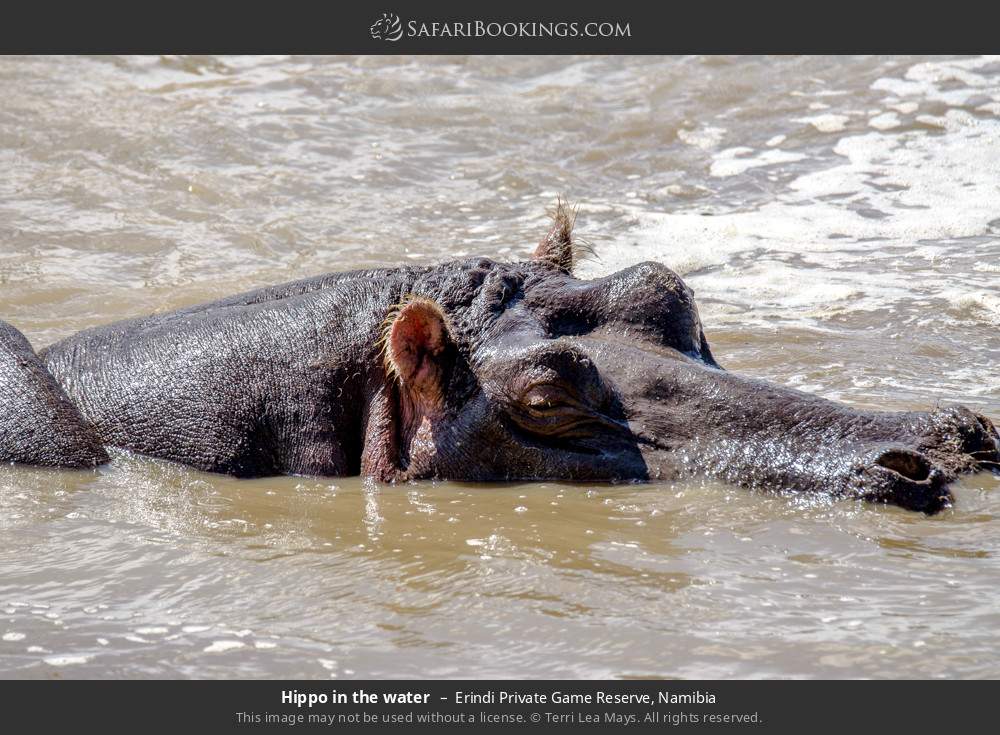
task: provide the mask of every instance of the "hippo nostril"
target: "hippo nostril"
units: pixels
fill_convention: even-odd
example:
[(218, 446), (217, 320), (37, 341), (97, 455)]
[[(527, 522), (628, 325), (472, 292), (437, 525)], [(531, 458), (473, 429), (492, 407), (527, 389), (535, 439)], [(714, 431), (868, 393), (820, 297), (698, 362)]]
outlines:
[(946, 486), (953, 477), (938, 465), (932, 464), (931, 460), (921, 453), (904, 447), (883, 448), (871, 462), (868, 468), (878, 470), (870, 475), (870, 482), (863, 497), (878, 502), (892, 503), (908, 509), (934, 514), (951, 504), (952, 497)]
[(879, 455), (875, 460), (875, 464), (882, 467), (895, 472), (904, 477), (916, 482), (924, 482), (930, 477), (932, 469), (930, 462), (920, 454), (902, 449), (890, 449)]

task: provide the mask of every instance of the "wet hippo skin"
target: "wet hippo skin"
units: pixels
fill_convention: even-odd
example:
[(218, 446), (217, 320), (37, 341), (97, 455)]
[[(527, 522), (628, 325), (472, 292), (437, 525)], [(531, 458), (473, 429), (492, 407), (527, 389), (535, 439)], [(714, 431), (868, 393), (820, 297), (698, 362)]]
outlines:
[(36, 355), (27, 339), (11, 325), (0, 321), (0, 462), (71, 468), (92, 468), (107, 461), (108, 457), (96, 433), (84, 419)]

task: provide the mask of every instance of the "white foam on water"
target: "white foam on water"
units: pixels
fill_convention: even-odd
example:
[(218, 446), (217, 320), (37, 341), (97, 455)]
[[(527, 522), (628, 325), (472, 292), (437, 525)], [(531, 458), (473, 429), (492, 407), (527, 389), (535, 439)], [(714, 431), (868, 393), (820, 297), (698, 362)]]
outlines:
[(187, 625), (182, 628), (183, 633), (198, 633), (210, 630), (212, 626), (210, 625)]
[(755, 150), (745, 147), (735, 147), (723, 150), (715, 157), (711, 165), (710, 172), (713, 177), (729, 177), (744, 173), (749, 169), (776, 164), (799, 161), (805, 159), (804, 155), (793, 153), (775, 148), (752, 155)]
[[(655, 212), (625, 207), (637, 222), (633, 244), (597, 245), (598, 260), (580, 264), (579, 273), (586, 277), (605, 275), (644, 260), (661, 261), (676, 271), (696, 290), (703, 316), (708, 311), (713, 320), (782, 319), (818, 325), (823, 318), (850, 311), (889, 308), (903, 299), (944, 300), (988, 323), (998, 323), (996, 270), (989, 260), (968, 267), (963, 274), (938, 267), (953, 258), (967, 256), (971, 245), (965, 238), (991, 237), (990, 222), (1000, 218), (1000, 120), (973, 115), (967, 110), (950, 109), (932, 119), (936, 129), (888, 127), (893, 118), (884, 116), (871, 132), (841, 137), (833, 147), (834, 158), (816, 159), (816, 169), (793, 179), (769, 201), (752, 209), (717, 210), (709, 216), (697, 211)], [(1000, 77), (977, 73), (992, 61), (978, 60), (917, 65), (898, 84), (882, 79), (873, 86), (901, 96), (954, 100), (965, 98), (937, 86), (954, 78), (973, 82), (975, 95), (1000, 95)], [(710, 163), (712, 177), (737, 176), (758, 165), (804, 159), (805, 155), (773, 148), (760, 151), (741, 146), (717, 152)], [(909, 100), (896, 108), (914, 111), (918, 102)]]
[(964, 291), (956, 289), (950, 289), (942, 292), (941, 296), (947, 298), (949, 302), (959, 309), (965, 311), (973, 318), (984, 323), (1000, 326), (1000, 284), (997, 290), (992, 291)]
[(677, 131), (678, 138), (685, 143), (706, 150), (716, 147), (720, 143), (726, 132), (723, 128), (712, 126), (704, 126), (693, 130), (681, 129)]
[(203, 649), (204, 652), (209, 653), (219, 653), (239, 649), (245, 647), (246, 644), (241, 641), (221, 640), (212, 643)]
[(94, 657), (87, 655), (61, 655), (47, 657), (43, 659), (46, 664), (57, 667), (72, 665), (82, 664), (86, 663)]
[(879, 130), (887, 130), (898, 127), (902, 124), (896, 112), (886, 112), (873, 117), (868, 121), (869, 126)]
[(951, 106), (964, 105), (972, 98), (986, 91), (996, 93), (996, 79), (979, 72), (998, 63), (1000, 56), (984, 56), (970, 59), (936, 61), (919, 63), (909, 68), (902, 78), (881, 78), (872, 84), (872, 89), (889, 92), (899, 97), (917, 97), (927, 101), (939, 102)]
[(812, 125), (815, 129), (821, 132), (838, 132), (845, 129), (850, 118), (846, 115), (831, 113), (818, 115), (804, 118), (796, 118), (796, 122)]

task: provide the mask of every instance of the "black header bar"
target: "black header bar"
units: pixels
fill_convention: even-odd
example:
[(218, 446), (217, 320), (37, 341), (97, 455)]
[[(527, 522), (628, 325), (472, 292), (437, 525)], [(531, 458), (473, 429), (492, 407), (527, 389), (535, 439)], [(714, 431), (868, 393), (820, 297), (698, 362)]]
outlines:
[(792, 2), (719, 0), (700, 2), (618, 0), (600, 3), (568, 2), (461, 2), (392, 0), (368, 4), (337, 2), (333, 0), (289, 0), (285, 2), (147, 3), (59, 3), (37, 0), (8, 7), (0, 24), (0, 51), (11, 53), (213, 53), (400, 54), (568, 54), (799, 53), (981, 53), (1000, 48), (996, 25), (986, 16), (988, 4), (954, 3), (936, 7), (911, 3)]

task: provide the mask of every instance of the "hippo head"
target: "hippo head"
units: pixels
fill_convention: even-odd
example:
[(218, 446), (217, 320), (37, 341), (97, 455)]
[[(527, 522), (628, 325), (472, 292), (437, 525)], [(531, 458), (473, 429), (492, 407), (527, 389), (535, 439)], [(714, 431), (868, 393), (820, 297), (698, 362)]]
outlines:
[(900, 413), (862, 411), (804, 393), (726, 372), (716, 363), (706, 341), (691, 289), (673, 272), (659, 263), (643, 263), (598, 280), (577, 280), (571, 271), (578, 248), (572, 240), (573, 216), (561, 205), (554, 213), (554, 224), (530, 262), (504, 267), (487, 260), (469, 268), (470, 284), (457, 290), (424, 288), (440, 297), (409, 296), (387, 317), (382, 344), (386, 377), (384, 420), (373, 431), (387, 452), (366, 452), (365, 470), (388, 481), (436, 477), (457, 480), (529, 480), (621, 481), (677, 478), (699, 473), (748, 487), (812, 491), (889, 503), (933, 513), (950, 503), (948, 485), (958, 472), (997, 467), (1000, 438), (989, 420), (962, 407)]

